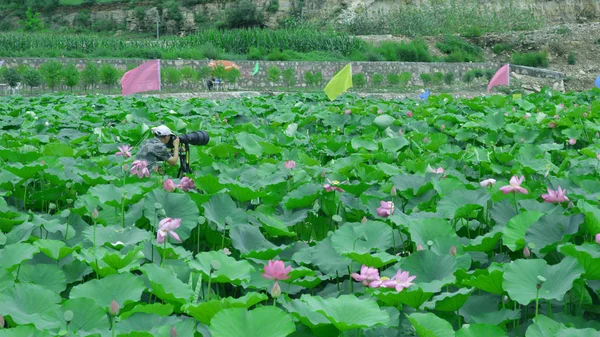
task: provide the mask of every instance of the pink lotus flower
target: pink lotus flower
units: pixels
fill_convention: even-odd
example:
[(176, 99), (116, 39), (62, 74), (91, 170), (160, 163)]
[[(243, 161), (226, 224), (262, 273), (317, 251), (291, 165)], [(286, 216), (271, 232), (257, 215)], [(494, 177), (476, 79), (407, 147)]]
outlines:
[(150, 173), (147, 167), (147, 162), (143, 160), (135, 160), (132, 165), (131, 171), (130, 169), (131, 174), (137, 174), (138, 178), (140, 178), (140, 179), (144, 176), (149, 177)]
[(600, 244), (600, 233), (599, 233), (595, 235), (595, 239), (596, 243)]
[(92, 213), (92, 218), (96, 219), (96, 217), (97, 219), (99, 214), (97, 208), (95, 208)]
[(423, 250), (423, 246), (421, 244), (417, 244), (416, 250), (418, 251), (422, 251)]
[(177, 186), (180, 188), (184, 191), (186, 192), (190, 190), (191, 189), (196, 189), (195, 182), (194, 184), (193, 180), (187, 177), (183, 177), (181, 180), (179, 185)]
[(549, 122), (548, 124), (548, 128), (555, 128), (557, 125), (557, 123), (553, 122)]
[(574, 145), (576, 144), (576, 140), (574, 138), (570, 138), (568, 141), (568, 142), (570, 145)]
[(578, 107), (578, 104), (576, 103), (572, 106), (577, 107)]
[(412, 111), (408, 111), (407, 114), (408, 117), (412, 117), (413, 115)]
[(457, 254), (457, 249), (455, 245), (452, 245), (449, 251), (449, 254), (453, 256), (456, 256)]
[(525, 258), (529, 258), (531, 255), (531, 253), (528, 247), (526, 246), (523, 250), (523, 255)]
[(526, 120), (531, 117), (531, 114), (529, 113), (527, 113), (522, 117)]
[(562, 190), (559, 185), (557, 191), (552, 190), (548, 188), (548, 190), (547, 188), (548, 194), (543, 194), (542, 197), (543, 198), (545, 202), (553, 203), (557, 203), (569, 201), (569, 200), (566, 196), (566, 190)]
[(176, 187), (175, 183), (170, 179), (166, 179), (163, 184), (163, 189), (168, 192), (172, 192)]
[(264, 273), (261, 275), (266, 279), (281, 280), (285, 280), (289, 278), (289, 273), (293, 267), (290, 266), (286, 267), (283, 261), (279, 260), (273, 261), (269, 260), (268, 264), (264, 268)]
[(528, 192), (525, 188), (521, 187), (521, 185), (524, 180), (524, 175), (520, 178), (516, 177), (518, 176), (513, 176), (510, 180), (510, 185), (507, 185), (500, 188), (501, 191), (505, 194), (512, 192), (526, 194), (528, 194)]
[(118, 148), (120, 151), (116, 153), (116, 156), (124, 156), (124, 158), (129, 158), (132, 156), (131, 151), (134, 148), (128, 145), (122, 145), (124, 146), (119, 146)]
[(487, 179), (480, 182), (480, 185), (485, 188), (486, 187), (494, 185), (496, 182), (496, 180), (494, 179)]
[(442, 124), (441, 126), (441, 130), (444, 131), (445, 131), (446, 127), (445, 124)]
[(291, 160), (289, 160), (285, 162), (284, 167), (287, 169), (293, 169), (297, 166), (296, 165), (295, 161)]
[(340, 182), (336, 180), (332, 181), (331, 180), (327, 178), (327, 182), (329, 183), (322, 186), (325, 188), (326, 192), (336, 191), (341, 192), (345, 192), (344, 190), (337, 186), (345, 183), (343, 182), (340, 183)]
[(346, 111), (345, 109), (345, 114), (348, 115), (350, 115), (352, 113), (351, 109), (347, 109)]
[(362, 282), (365, 286), (367, 286), (372, 282), (377, 280), (380, 278), (378, 269), (370, 267), (363, 265), (360, 270), (360, 274), (356, 273), (352, 273), (351, 276), (354, 280), (358, 282)]
[(389, 280), (383, 281), (383, 285), (387, 288), (395, 288), (399, 292), (406, 288), (407, 288), (414, 284), (412, 282), (417, 276), (410, 276), (408, 271), (402, 271), (400, 268), (395, 275)]
[(398, 130), (398, 135), (403, 135), (403, 130), (401, 129)]
[(170, 337), (177, 337), (177, 332), (175, 326), (172, 326), (170, 330)]
[(113, 316), (117, 316), (119, 313), (120, 309), (118, 303), (115, 301), (117, 300), (113, 300), (110, 305), (109, 308), (109, 313)]
[(423, 139), (423, 143), (428, 143), (429, 141), (428, 137), (426, 137)]
[(378, 109), (377, 113), (380, 114), (384, 113), (383, 112), (381, 109)]
[(181, 243), (181, 239), (175, 231), (175, 229), (179, 228), (181, 224), (181, 219), (165, 218), (159, 222), (159, 229), (157, 232), (157, 242), (160, 244), (164, 243), (164, 240), (168, 235)]
[(394, 213), (394, 206), (393, 202), (390, 201), (386, 202), (384, 201), (380, 201), (380, 207), (376, 209), (378, 215), (382, 217), (389, 217), (390, 215)]
[(562, 109), (563, 108), (565, 108), (564, 104), (562, 103), (561, 103), (557, 106)]
[(596, 158), (598, 159), (596, 160), (600, 160), (600, 153), (598, 153)]
[(442, 167), (438, 167), (437, 169), (433, 169), (429, 164), (427, 170), (427, 171), (432, 173), (443, 174), (444, 172), (444, 168)]

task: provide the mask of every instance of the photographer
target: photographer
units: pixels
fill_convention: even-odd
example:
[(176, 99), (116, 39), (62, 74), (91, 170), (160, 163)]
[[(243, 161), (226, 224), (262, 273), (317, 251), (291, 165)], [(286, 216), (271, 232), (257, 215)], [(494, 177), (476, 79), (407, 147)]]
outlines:
[[(148, 166), (147, 166), (150, 171), (157, 170), (158, 166), (157, 162), (165, 161), (173, 166), (177, 166), (179, 163), (179, 149), (180, 141), (179, 137), (176, 137), (168, 127), (164, 125), (161, 125), (152, 129), (152, 132), (156, 138), (146, 140), (141, 146), (135, 157), (138, 160), (144, 160), (147, 162)], [(172, 152), (168, 149), (172, 147)], [(172, 142), (172, 146), (169, 143)]]

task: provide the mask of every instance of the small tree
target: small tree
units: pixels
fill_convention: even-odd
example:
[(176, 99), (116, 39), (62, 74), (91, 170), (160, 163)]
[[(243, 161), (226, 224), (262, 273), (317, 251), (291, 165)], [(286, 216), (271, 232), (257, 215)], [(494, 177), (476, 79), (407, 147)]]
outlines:
[(119, 77), (119, 73), (117, 69), (116, 69), (112, 66), (108, 64), (105, 64), (100, 67), (99, 72), (100, 82), (105, 85), (106, 85), (109, 90), (109, 94), (110, 93), (110, 89), (111, 87), (116, 85), (118, 81)]
[(445, 74), (444, 75), (444, 80), (445, 84), (450, 85), (451, 85), (454, 80), (454, 73), (450, 72), (449, 72)]
[(384, 79), (383, 75), (377, 73), (373, 75), (373, 82), (374, 86), (378, 87), (383, 83)]
[(12, 88), (15, 88), (21, 80), (21, 76), (15, 68), (8, 68), (5, 73), (4, 71), (3, 78), (5, 82)]
[(357, 87), (364, 87), (366, 84), (366, 79), (364, 74), (363, 73), (359, 73), (352, 76), (352, 80), (353, 84)]
[(188, 66), (189, 67), (185, 67), (180, 71), (182, 79), (186, 82), (186, 87), (191, 87), (192, 83), (196, 82), (197, 78), (197, 74), (194, 70), (194, 69)]
[(317, 86), (321, 84), (323, 80), (323, 77), (321, 72), (316, 72), (312, 74), (313, 82), (314, 85)]
[(295, 69), (293, 68), (286, 68), (282, 73), (283, 80), (285, 84), (287, 84), (288, 87), (294, 86), (296, 83)]
[(313, 79), (313, 73), (308, 71), (304, 73), (304, 78), (307, 85), (308, 86), (312, 85), (314, 80)]
[(41, 74), (40, 71), (34, 68), (27, 68), (23, 74), (23, 80), (26, 85), (30, 87), (30, 90), (32, 93), (33, 87), (37, 87), (41, 85), (43, 79)]
[(46, 82), (46, 83), (53, 93), (55, 87), (59, 84), (62, 78), (62, 70), (63, 66), (59, 61), (51, 60), (46, 62), (40, 66), (40, 71)]
[(443, 73), (439, 72), (435, 72), (433, 75), (433, 84), (436, 85), (440, 85), (443, 81), (444, 76)]
[(390, 85), (398, 85), (400, 82), (400, 78), (399, 74), (395, 74), (391, 73), (387, 75), (387, 80)]
[(86, 68), (82, 71), (81, 75), (81, 79), (86, 90), (88, 86), (92, 89), (92, 93), (97, 84), (98, 84), (100, 80), (100, 76), (98, 66), (93, 62), (89, 62), (86, 64)]
[(424, 85), (427, 86), (432, 83), (432, 78), (431, 74), (423, 73), (422, 73), (419, 75), (421, 79), (422, 80)]
[(235, 84), (240, 76), (241, 76), (241, 72), (236, 68), (232, 68), (234, 69), (229, 70), (226, 74), (225, 80), (230, 83)]
[(166, 83), (167, 83), (172, 87), (174, 87), (181, 82), (181, 75), (180, 71), (176, 68), (171, 67), (169, 68), (164, 68), (164, 76)]
[(73, 91), (73, 87), (79, 84), (80, 80), (80, 74), (78, 70), (74, 64), (70, 63), (62, 70), (62, 75), (65, 85), (70, 88), (71, 92)]
[(202, 66), (198, 71), (198, 78), (201, 80), (203, 80), (211, 76), (212, 71), (210, 67), (206, 66)]
[(268, 80), (275, 84), (279, 82), (280, 80), (281, 75), (281, 71), (278, 67), (274, 66), (272, 66), (267, 69), (267, 80)]
[(217, 65), (212, 71), (213, 76), (216, 78), (220, 79), (224, 79), (226, 76), (227, 71), (224, 66), (220, 65)]
[(25, 20), (20, 20), (19, 23), (21, 26), (22, 30), (27, 31), (39, 31), (43, 29), (44, 27), (42, 19), (40, 17), (41, 14), (38, 12), (34, 12), (31, 7), (28, 7), (28, 8), (25, 14)]
[(412, 78), (412, 74), (409, 72), (401, 72), (403, 73), (399, 74), (399, 80), (401, 85), (403, 86), (407, 86), (411, 80)]

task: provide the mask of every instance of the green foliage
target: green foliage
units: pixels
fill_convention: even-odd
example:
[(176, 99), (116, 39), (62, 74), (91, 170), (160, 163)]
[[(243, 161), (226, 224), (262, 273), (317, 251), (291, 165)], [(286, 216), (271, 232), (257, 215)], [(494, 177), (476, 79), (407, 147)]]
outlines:
[(267, 56), (267, 60), (272, 61), (288, 61), (291, 59), (288, 52), (277, 50), (272, 50)]
[(576, 56), (574, 52), (575, 51), (570, 51), (568, 55), (568, 64), (571, 65), (575, 65), (576, 63)]
[(427, 86), (431, 84), (433, 80), (432, 75), (427, 73), (421, 73), (419, 76), (421, 80), (422, 80), (424, 85)]
[(54, 88), (60, 83), (62, 70), (63, 66), (59, 61), (51, 60), (46, 62), (40, 66), (40, 71), (45, 80), (47, 85), (54, 91)]
[(180, 70), (181, 76), (181, 78), (189, 84), (195, 82), (197, 79), (197, 73), (192, 67), (188, 66), (186, 66)]
[(282, 77), (285, 84), (289, 87), (294, 86), (296, 83), (296, 76), (295, 69), (293, 68), (286, 68), (282, 73)]
[(444, 74), (440, 72), (435, 72), (432, 77), (432, 81), (434, 85), (439, 85), (443, 82), (444, 76)]
[(505, 51), (509, 51), (514, 47), (510, 44), (502, 43), (497, 43), (499, 44), (494, 44), (492, 47), (492, 51), (496, 54), (498, 55)]
[(264, 18), (262, 14), (251, 0), (241, 0), (230, 5), (226, 12), (226, 16), (225, 27), (230, 28), (247, 28), (261, 26), (263, 25)]
[(448, 72), (444, 75), (443, 79), (445, 84), (450, 85), (453, 83), (455, 74), (452, 72)]
[(8, 68), (3, 74), (3, 79), (9, 86), (13, 88), (16, 87), (21, 80), (22, 78), (21, 76), (15, 68)]
[(379, 86), (383, 83), (384, 79), (383, 75), (377, 73), (373, 75), (373, 82), (374, 86)]
[(446, 58), (446, 62), (474, 62), (483, 60), (483, 54), (481, 48), (478, 47), (471, 44), (465, 40), (457, 36), (448, 35), (444, 35), (442, 41), (437, 42), (436, 46), (444, 53), (448, 55)]
[(118, 83), (119, 77), (119, 71), (116, 69), (111, 65), (107, 64), (103, 64), (100, 68), (99, 70), (99, 74), (100, 82), (106, 86), (109, 90)]
[(250, 60), (262, 60), (264, 56), (264, 54), (262, 50), (258, 48), (254, 47), (251, 47), (247, 55), (247, 59)]
[(398, 85), (400, 82), (400, 75), (398, 74), (391, 73), (387, 74), (387, 82), (391, 85)]
[(267, 80), (268, 80), (274, 83), (278, 83), (280, 81), (281, 75), (281, 69), (276, 66), (270, 66), (267, 70)]
[(224, 79), (226, 76), (227, 70), (222, 65), (218, 65), (212, 69), (212, 76), (216, 78)]
[(63, 68), (62, 73), (64, 84), (72, 90), (73, 87), (79, 84), (80, 80), (80, 74), (78, 70), (75, 66), (74, 64), (70, 63), (65, 67)]
[(212, 75), (212, 70), (211, 68), (207, 66), (202, 66), (198, 71), (198, 78), (201, 79), (205, 79)]
[(33, 89), (33, 87), (37, 87), (41, 85), (42, 83), (43, 78), (39, 70), (30, 67), (25, 70), (25, 71), (22, 76), (23, 76), (23, 80), (24, 84), (30, 87), (30, 89)]
[(352, 75), (352, 81), (354, 86), (359, 87), (364, 87), (366, 84), (366, 78), (364, 74), (363, 73), (360, 73)]
[(34, 12), (30, 6), (25, 13), (25, 19), (20, 21), (19, 22), (22, 30), (29, 32), (40, 31), (44, 29), (44, 25), (42, 20), (40, 16), (41, 16), (40, 12)]
[(276, 14), (279, 9), (279, 0), (269, 0), (269, 3), (266, 9), (266, 11), (272, 14)]
[(409, 72), (402, 72), (399, 76), (400, 84), (403, 86), (407, 86), (409, 82), (410, 82), (412, 78), (412, 74)]
[(228, 82), (235, 84), (241, 75), (241, 73), (238, 69), (234, 68), (234, 69), (229, 70), (226, 74), (224, 79)]
[(388, 61), (424, 62), (431, 62), (432, 58), (430, 54), (427, 46), (423, 40), (419, 39), (407, 43), (403, 42), (399, 43), (393, 42), (383, 42), (376, 50)]
[(166, 68), (161, 68), (161, 71), (164, 75), (164, 77), (161, 73), (161, 78), (164, 78), (165, 82), (170, 85), (173, 86), (178, 85), (181, 80), (181, 75), (180, 71), (176, 68), (172, 67), (164, 67)]
[(548, 67), (548, 60), (546, 52), (529, 52), (527, 53), (515, 53), (512, 55), (513, 63), (519, 65), (534, 67), (540, 67), (544, 68)]
[(474, 80), (475, 76), (473, 71), (471, 70), (470, 70), (466, 72), (465, 73), (463, 76), (463, 81), (467, 83), (471, 83)]
[(206, 42), (200, 46), (200, 50), (204, 56), (205, 58), (212, 59), (219, 59), (220, 55), (221, 54), (219, 50), (215, 45), (210, 42)]
[(81, 79), (83, 84), (86, 89), (89, 87), (93, 90), (100, 81), (100, 75), (98, 67), (95, 62), (87, 62), (86, 67), (81, 74)]
[(308, 71), (304, 73), (305, 82), (306, 82), (308, 86), (319, 86), (323, 80), (321, 72), (316, 72)]

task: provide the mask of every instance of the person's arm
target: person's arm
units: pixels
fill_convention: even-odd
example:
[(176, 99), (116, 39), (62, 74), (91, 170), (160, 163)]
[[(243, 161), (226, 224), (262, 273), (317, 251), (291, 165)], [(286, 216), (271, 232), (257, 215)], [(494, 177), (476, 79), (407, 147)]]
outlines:
[(174, 151), (172, 156), (168, 159), (167, 158), (167, 163), (168, 163), (173, 166), (174, 166), (178, 165), (179, 159), (179, 149), (180, 141), (178, 137), (177, 136), (173, 142)]

